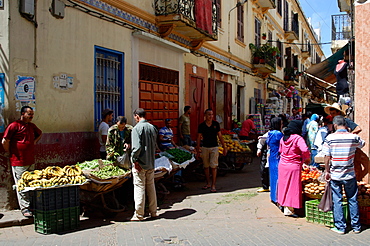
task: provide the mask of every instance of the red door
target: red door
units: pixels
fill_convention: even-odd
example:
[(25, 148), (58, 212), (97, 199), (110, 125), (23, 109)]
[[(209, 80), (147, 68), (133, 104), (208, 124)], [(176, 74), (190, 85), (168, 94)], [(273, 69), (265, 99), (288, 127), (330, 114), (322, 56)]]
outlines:
[(224, 128), (230, 130), (231, 130), (232, 124), (232, 85), (229, 83), (224, 83)]
[(204, 82), (202, 78), (194, 77), (192, 76), (190, 79), (190, 105), (192, 109), (190, 117), (191, 124), (190, 122), (191, 132), (191, 138), (194, 142), (197, 138), (198, 130), (198, 125), (202, 122), (204, 121)]
[(178, 71), (171, 70), (158, 67), (151, 65), (140, 63), (139, 70), (140, 81), (139, 82), (139, 106), (147, 111), (146, 119), (159, 128), (166, 126), (164, 121), (167, 117), (173, 120), (172, 127), (175, 143), (177, 140), (177, 133), (179, 105), (178, 106), (179, 98), (179, 87), (178, 82), (179, 78)]

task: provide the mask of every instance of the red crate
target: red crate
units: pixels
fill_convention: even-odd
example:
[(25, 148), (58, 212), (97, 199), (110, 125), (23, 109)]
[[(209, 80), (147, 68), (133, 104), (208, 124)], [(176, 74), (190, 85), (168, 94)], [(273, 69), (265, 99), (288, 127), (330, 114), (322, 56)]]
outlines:
[(360, 223), (363, 225), (370, 225), (370, 206), (359, 206)]

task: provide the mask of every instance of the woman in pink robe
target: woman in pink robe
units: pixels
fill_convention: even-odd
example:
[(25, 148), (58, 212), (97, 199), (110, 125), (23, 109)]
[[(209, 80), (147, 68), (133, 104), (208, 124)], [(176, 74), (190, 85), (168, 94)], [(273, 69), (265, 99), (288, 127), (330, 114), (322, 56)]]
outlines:
[(304, 139), (300, 136), (303, 123), (299, 120), (292, 120), (284, 131), (284, 136), (280, 141), (280, 145), (279, 150), (280, 154), (280, 158), (278, 170), (278, 203), (284, 207), (284, 214), (288, 216), (297, 217), (297, 216), (294, 212), (294, 208), (298, 209), (302, 207), (302, 194), (301, 171), (303, 163), (309, 163), (310, 159), (310, 153)]

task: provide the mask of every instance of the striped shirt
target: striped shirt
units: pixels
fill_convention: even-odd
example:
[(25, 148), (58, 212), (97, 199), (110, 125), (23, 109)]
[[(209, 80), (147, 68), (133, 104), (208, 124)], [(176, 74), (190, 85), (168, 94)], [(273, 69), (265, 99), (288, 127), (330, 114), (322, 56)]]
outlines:
[(163, 135), (163, 139), (161, 143), (161, 145), (164, 149), (168, 148), (173, 147), (171, 141), (173, 137), (173, 133), (172, 129), (169, 128), (165, 126), (166, 127), (162, 127), (159, 131), (159, 135)]
[(346, 129), (339, 129), (334, 133), (327, 136), (324, 143), (322, 151), (325, 156), (330, 156), (331, 158), (330, 171), (331, 175), (331, 179), (336, 180), (347, 180), (355, 178), (354, 159), (356, 148), (362, 148), (365, 144), (363, 140), (357, 135), (349, 133)]

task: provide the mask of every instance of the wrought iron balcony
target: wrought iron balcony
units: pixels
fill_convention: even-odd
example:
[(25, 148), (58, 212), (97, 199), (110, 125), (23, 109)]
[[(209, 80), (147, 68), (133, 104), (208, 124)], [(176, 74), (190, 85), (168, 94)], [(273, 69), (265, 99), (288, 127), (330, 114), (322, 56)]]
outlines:
[(351, 37), (351, 19), (349, 15), (347, 14), (342, 14), (338, 15), (332, 15), (332, 40), (349, 40)]
[(279, 53), (278, 54), (278, 49), (275, 47), (270, 46), (269, 44), (265, 44), (261, 46), (258, 46), (258, 47), (251, 43), (249, 46), (252, 52), (252, 61), (254, 69), (263, 75), (271, 74), (276, 72), (276, 59), (281, 57)]
[(160, 36), (165, 37), (169, 36), (172, 32), (176, 32), (185, 36), (191, 39), (193, 48), (199, 48), (204, 41), (213, 41), (217, 40), (217, 13), (215, 0), (154, 0), (155, 11), (157, 18), (157, 23), (159, 27)]
[(291, 41), (298, 40), (299, 38), (299, 24), (297, 20), (293, 19), (289, 20), (291, 21), (284, 21), (284, 25), (285, 37), (287, 40), (291, 42)]

